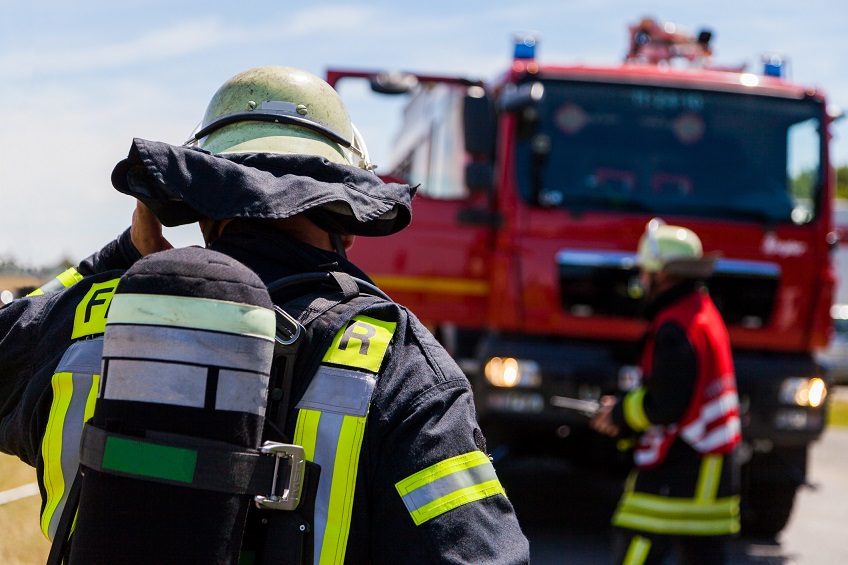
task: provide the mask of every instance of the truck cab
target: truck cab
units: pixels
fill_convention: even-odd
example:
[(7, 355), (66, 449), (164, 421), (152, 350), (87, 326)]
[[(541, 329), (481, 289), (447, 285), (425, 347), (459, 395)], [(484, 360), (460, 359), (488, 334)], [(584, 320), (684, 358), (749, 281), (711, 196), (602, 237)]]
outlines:
[(832, 224), (833, 176), (828, 150), (828, 127), (834, 118), (820, 89), (793, 84), (780, 74), (781, 60), (769, 57), (760, 73), (711, 66), (708, 32), (681, 38), (653, 37), (638, 25), (631, 28), (631, 51), (623, 63), (608, 66), (554, 65), (535, 60), (536, 38), (520, 37), (510, 67), (493, 83), (460, 77), (336, 70), (327, 73), (330, 84), (349, 78), (367, 78), (375, 91), (409, 95), (386, 176), (418, 185), (410, 228), (390, 238), (358, 239), (350, 255), (395, 300), (411, 309), (448, 348), (473, 384), (479, 419), (492, 449), (569, 458), (576, 465), (608, 465), (618, 459), (613, 443), (590, 431), (585, 411), (573, 408), (575, 400), (591, 404), (605, 394), (620, 394), (639, 384), (639, 342), (646, 329), (634, 262), (636, 245), (648, 221), (655, 217), (696, 231), (707, 253), (721, 254), (707, 286), (729, 329), (740, 395), (744, 444), (737, 455), (743, 471), (743, 528), (752, 533), (775, 535), (787, 523), (797, 487), (805, 482), (807, 448), (824, 430), (828, 377), (813, 355), (828, 343), (834, 278), (830, 253), (837, 240)]

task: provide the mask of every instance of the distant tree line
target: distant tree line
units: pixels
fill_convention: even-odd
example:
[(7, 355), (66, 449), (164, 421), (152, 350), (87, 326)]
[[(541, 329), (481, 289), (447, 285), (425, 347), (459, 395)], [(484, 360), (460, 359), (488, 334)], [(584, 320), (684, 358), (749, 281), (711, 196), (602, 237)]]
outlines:
[[(811, 198), (816, 185), (817, 172), (814, 170), (801, 171), (796, 177), (791, 178), (790, 182), (791, 193), (797, 198)], [(844, 199), (848, 200), (848, 165), (844, 165), (836, 168), (836, 197), (840, 199)]]
[(26, 275), (44, 279), (51, 278), (75, 264), (66, 259), (62, 259), (57, 265), (36, 267), (23, 265), (19, 264), (15, 258), (7, 256), (0, 256), (0, 273), (19, 275)]
[(836, 168), (837, 183), (836, 192), (837, 198), (844, 199), (848, 199), (848, 165), (844, 165)]

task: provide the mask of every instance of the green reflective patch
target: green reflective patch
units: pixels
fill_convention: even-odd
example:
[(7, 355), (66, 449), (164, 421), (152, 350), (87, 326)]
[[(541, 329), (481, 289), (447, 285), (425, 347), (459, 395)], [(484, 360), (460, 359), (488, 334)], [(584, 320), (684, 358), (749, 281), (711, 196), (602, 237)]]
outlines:
[(194, 476), (197, 459), (197, 452), (189, 449), (158, 445), (123, 438), (107, 437), (102, 466), (105, 469), (136, 475), (152, 477), (186, 483), (191, 483)]

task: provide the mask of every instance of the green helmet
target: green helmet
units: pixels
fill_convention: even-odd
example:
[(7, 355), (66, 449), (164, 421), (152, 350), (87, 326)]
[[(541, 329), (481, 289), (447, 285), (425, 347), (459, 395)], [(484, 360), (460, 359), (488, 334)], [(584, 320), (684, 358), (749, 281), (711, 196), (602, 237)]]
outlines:
[(281, 66), (266, 66), (251, 69), (238, 74), (224, 83), (210, 101), (199, 129), (189, 141), (214, 154), (252, 153), (299, 154), (320, 156), (336, 163), (373, 170), (365, 146), (337, 92), (322, 79), (303, 70)]
[(663, 271), (676, 276), (691, 278), (701, 278), (709, 276), (712, 272), (716, 256), (704, 257), (702, 244), (698, 236), (691, 230), (681, 226), (668, 225), (658, 218), (654, 218), (647, 225), (645, 231), (639, 242), (636, 261), (640, 269), (649, 272), (654, 273)]

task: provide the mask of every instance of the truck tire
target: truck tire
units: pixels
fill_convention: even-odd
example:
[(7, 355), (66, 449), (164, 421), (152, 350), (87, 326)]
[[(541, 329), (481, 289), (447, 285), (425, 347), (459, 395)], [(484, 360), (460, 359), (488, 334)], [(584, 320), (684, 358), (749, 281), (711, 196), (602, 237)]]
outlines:
[(742, 520), (742, 532), (747, 537), (767, 539), (774, 539), (784, 528), (790, 519), (798, 486), (791, 483), (763, 483), (750, 488), (747, 494), (747, 503), (743, 505)]
[(805, 484), (806, 476), (807, 447), (778, 450), (767, 454), (755, 454), (751, 461), (742, 468), (742, 492), (741, 511), (742, 533), (748, 537), (773, 539), (782, 531), (789, 521), (793, 508), (796, 493), (800, 485)]

